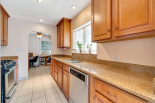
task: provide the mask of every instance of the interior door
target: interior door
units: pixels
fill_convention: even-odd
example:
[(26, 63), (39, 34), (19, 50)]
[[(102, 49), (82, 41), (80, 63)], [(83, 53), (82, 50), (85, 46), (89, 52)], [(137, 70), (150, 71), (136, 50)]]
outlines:
[(139, 33), (145, 32), (148, 31), (155, 30), (155, 0), (114, 0), (114, 9), (112, 9), (116, 12), (113, 12), (114, 20), (114, 26), (113, 28), (115, 32), (115, 37), (123, 36), (128, 35)]
[(63, 71), (63, 90), (67, 97), (68, 99), (69, 97), (69, 73), (64, 70)]
[(4, 25), (4, 21), (3, 23), (4, 18), (4, 14), (1, 10), (1, 45), (3, 45), (4, 35), (4, 26), (3, 28)]
[(113, 103), (111, 102), (107, 99), (97, 92), (95, 90), (94, 95), (94, 103)]
[(5, 14), (4, 16), (4, 45), (7, 46), (8, 44), (8, 18)]
[(91, 17), (92, 23), (92, 41), (98, 41), (106, 39), (111, 38), (111, 0), (91, 0), (91, 4), (92, 16), (91, 15), (92, 19)]

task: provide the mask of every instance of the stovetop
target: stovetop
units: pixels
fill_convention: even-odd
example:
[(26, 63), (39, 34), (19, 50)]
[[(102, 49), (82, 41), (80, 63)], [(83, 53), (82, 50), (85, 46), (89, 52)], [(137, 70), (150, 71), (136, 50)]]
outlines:
[(15, 66), (16, 66), (16, 62), (13, 60), (2, 60), (1, 63), (1, 67), (2, 65), (3, 69), (10, 69)]

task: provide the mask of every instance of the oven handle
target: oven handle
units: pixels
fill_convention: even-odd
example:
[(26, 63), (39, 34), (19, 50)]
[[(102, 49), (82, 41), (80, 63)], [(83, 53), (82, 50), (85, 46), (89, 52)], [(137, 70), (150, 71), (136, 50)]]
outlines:
[(14, 84), (13, 88), (11, 90), (8, 95), (5, 99), (10, 99), (12, 96), (18, 84), (16, 84), (18, 83)]

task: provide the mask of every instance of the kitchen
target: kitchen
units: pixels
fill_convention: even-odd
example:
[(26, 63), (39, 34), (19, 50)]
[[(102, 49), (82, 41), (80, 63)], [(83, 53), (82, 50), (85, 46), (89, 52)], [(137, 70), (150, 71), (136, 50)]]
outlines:
[[(11, 0), (1, 0), (2, 5), (1, 9), (9, 20), (3, 17), (4, 21), (1, 26), (3, 26), (1, 33), (1, 60), (16, 60), (17, 65), (16, 68), (16, 73), (17, 87), (9, 103), (64, 103), (68, 102), (73, 103), (155, 103), (154, 89), (155, 53), (155, 30), (155, 4), (155, 0), (90, 0), (80, 1), (56, 0), (58, 1), (50, 0), (42, 0), (42, 2), (37, 2), (34, 0), (25, 1)], [(51, 34), (51, 66), (44, 66), (33, 68), (28, 70), (28, 51), (29, 33), (32, 31), (37, 31)], [(87, 48), (87, 44), (92, 44), (92, 45)], [(51, 13), (48, 12), (50, 8)]]

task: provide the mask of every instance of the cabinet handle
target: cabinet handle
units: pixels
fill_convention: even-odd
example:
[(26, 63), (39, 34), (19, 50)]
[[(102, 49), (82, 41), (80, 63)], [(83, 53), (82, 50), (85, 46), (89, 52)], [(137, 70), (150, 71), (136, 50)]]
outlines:
[(115, 31), (117, 28), (118, 27), (114, 27)]
[(110, 29), (107, 29), (107, 31), (110, 31)]
[(106, 93), (111, 94), (109, 92)]
[(95, 97), (92, 98), (95, 99)]
[(116, 97), (118, 96), (114, 95), (112, 96)]

